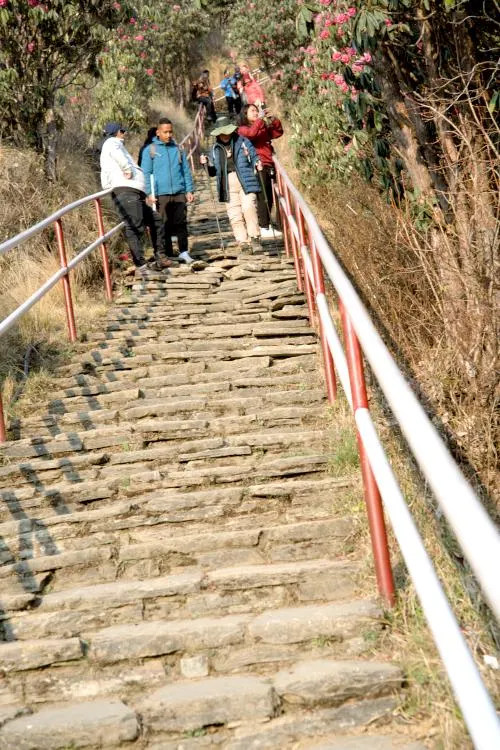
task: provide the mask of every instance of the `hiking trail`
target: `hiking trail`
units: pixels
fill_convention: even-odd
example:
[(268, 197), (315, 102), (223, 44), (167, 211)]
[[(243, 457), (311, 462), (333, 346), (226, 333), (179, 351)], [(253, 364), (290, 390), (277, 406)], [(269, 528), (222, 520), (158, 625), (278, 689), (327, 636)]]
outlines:
[(355, 556), (345, 553), (352, 520), (334, 515), (335, 498), (353, 489), (353, 478), (331, 477), (325, 429), (327, 406), (319, 363), (319, 342), (309, 326), (305, 297), (297, 292), (294, 269), (278, 243), (267, 243), (263, 255), (238, 255), (225, 214), (221, 221), (227, 246), (222, 252), (207, 187), (201, 189), (190, 219), (191, 255), (208, 261), (206, 269), (195, 274), (182, 266), (133, 284), (111, 307), (104, 328), (79, 345), (72, 363), (60, 369), (44, 410), (11, 423), (11, 440), (0, 448), (1, 543), (0, 744), (1, 750), (137, 749), (162, 750), (294, 748), (335, 750), (426, 750), (404, 736), (394, 714), (402, 699), (404, 676), (397, 665), (368, 658), (364, 635), (384, 627), (383, 612), (374, 599), (359, 597)]

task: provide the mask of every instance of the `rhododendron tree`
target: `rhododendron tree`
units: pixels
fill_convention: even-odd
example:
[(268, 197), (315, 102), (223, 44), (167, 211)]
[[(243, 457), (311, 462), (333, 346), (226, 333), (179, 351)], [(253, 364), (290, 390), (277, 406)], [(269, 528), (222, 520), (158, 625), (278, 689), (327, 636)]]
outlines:
[(13, 141), (35, 146), (45, 153), (48, 177), (55, 179), (56, 138), (61, 119), (58, 109), (58, 97), (79, 75), (97, 75), (97, 58), (105, 43), (108, 32), (118, 25), (124, 15), (129, 15), (126, 3), (118, 3), (107, 0), (52, 0), (45, 2), (34, 0), (0, 0), (0, 35), (2, 40), (0, 48), (0, 135)]
[(134, 5), (134, 15), (130, 15), (116, 30), (109, 40), (104, 51), (98, 59), (100, 79), (89, 100), (82, 102), (82, 116), (89, 131), (95, 135), (101, 131), (104, 123), (109, 120), (123, 120), (131, 128), (145, 125), (148, 115), (148, 104), (151, 98), (158, 94), (174, 98), (180, 106), (186, 103), (189, 90), (189, 74), (193, 59), (193, 41), (203, 35), (209, 28), (208, 15), (194, 6), (192, 0), (177, 2), (170, 0), (140, 2)]

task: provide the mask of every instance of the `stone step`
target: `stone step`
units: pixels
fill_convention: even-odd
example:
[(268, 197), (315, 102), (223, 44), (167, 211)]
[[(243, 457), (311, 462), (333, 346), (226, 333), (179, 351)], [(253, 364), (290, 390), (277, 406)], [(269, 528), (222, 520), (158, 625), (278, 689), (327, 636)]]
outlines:
[(426, 750), (425, 746), (419, 742), (408, 741), (408, 738), (403, 735), (399, 737), (395, 736), (379, 735), (371, 736), (345, 737), (341, 738), (334, 736), (329, 739), (302, 746), (307, 750)]
[[(300, 747), (307, 747), (306, 743), (309, 739), (316, 743), (320, 737), (335, 734), (339, 742), (347, 741), (347, 738), (339, 738), (346, 730), (372, 726), (379, 721), (386, 722), (398, 706), (399, 700), (394, 696), (385, 697), (348, 703), (334, 708), (318, 708), (312, 713), (299, 707), (293, 714), (286, 714), (259, 725), (254, 722), (242, 723), (235, 730), (234, 735), (225, 746), (229, 750), (272, 750), (295, 747), (300, 741)], [(348, 750), (360, 750), (364, 746), (353, 744)], [(353, 737), (354, 743), (365, 740), (364, 736)], [(403, 750), (422, 750), (424, 749), (407, 747)], [(165, 745), (165, 750), (173, 750), (174, 746)], [(396, 748), (380, 748), (379, 750), (396, 750)], [(367, 750), (377, 750), (376, 746), (372, 749), (368, 746)]]
[[(17, 612), (11, 611), (5, 613), (1, 622), (4, 639), (18, 642), (45, 638), (56, 639), (78, 637), (103, 628), (120, 624), (167, 620), (250, 613), (254, 616), (269, 608), (314, 603), (327, 597), (333, 602), (352, 598), (356, 593), (355, 577), (358, 571), (357, 566), (347, 562), (322, 560), (314, 560), (248, 565), (204, 571), (196, 565), (176, 566), (184, 572), (148, 579), (132, 577), (126, 567), (130, 561), (137, 566), (142, 554), (146, 560), (154, 560), (153, 553), (164, 563), (158, 546), (134, 545), (124, 551), (123, 564), (115, 567), (120, 576), (117, 581), (107, 568), (99, 578), (104, 582), (85, 586), (81, 570), (61, 568), (62, 580), (52, 579), (49, 593), (33, 596), (30, 606), (35, 608)], [(222, 542), (223, 534), (206, 535), (202, 540), (206, 545), (189, 556), (192, 564), (199, 556), (203, 565), (210, 556), (207, 541)], [(165, 549), (164, 559), (177, 550), (177, 557), (188, 555), (188, 541), (196, 543), (196, 539), (180, 538)], [(154, 561), (148, 567), (154, 569)]]
[(140, 728), (137, 716), (129, 707), (117, 700), (82, 702), (73, 705), (43, 710), (37, 713), (20, 717), (8, 722), (0, 730), (0, 746), (6, 750), (61, 750), (65, 748), (88, 747), (118, 747), (123, 742), (133, 741), (138, 737)]

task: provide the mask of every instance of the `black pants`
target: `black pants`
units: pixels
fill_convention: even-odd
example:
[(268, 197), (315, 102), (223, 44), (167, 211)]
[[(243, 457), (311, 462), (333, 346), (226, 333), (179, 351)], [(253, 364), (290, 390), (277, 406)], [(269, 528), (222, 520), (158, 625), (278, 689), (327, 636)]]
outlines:
[(143, 246), (144, 230), (144, 204), (145, 194), (138, 190), (131, 188), (123, 187), (125, 188), (116, 188), (111, 195), (121, 219), (125, 222), (125, 227), (124, 231), (127, 242), (132, 255), (134, 264), (139, 267), (145, 263)]
[(213, 100), (211, 97), (198, 97), (197, 101), (200, 105), (204, 105), (206, 109), (207, 117), (215, 123), (217, 118), (217, 117)]
[(226, 96), (226, 101), (229, 115), (234, 113), (239, 114), (241, 110), (241, 100), (239, 96), (235, 98), (236, 97), (230, 97)]
[(155, 257), (155, 258), (159, 258), (163, 252), (159, 245), (162, 229), (162, 220), (159, 213), (151, 208), (145, 201), (143, 205), (144, 209), (143, 216), (145, 226), (148, 228)]
[(270, 210), (272, 210), (274, 200), (272, 179), (273, 179), (275, 172), (274, 167), (265, 164), (260, 174), (265, 191), (262, 190), (262, 184), (261, 187), (261, 191), (257, 195), (257, 208), (259, 224), (260, 228), (269, 228), (271, 221)]
[(185, 194), (178, 194), (176, 195), (162, 195), (158, 196), (159, 212), (162, 223), (161, 231), (159, 239), (159, 249), (160, 255), (163, 251), (168, 256), (173, 256), (172, 236), (177, 236), (180, 253), (188, 251), (187, 207)]

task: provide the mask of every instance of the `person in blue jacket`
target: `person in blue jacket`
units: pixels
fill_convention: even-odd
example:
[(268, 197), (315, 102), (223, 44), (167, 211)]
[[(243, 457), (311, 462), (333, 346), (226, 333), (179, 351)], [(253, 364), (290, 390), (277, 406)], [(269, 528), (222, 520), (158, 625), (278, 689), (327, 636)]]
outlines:
[(257, 194), (262, 189), (256, 172), (262, 170), (262, 165), (253, 146), (249, 140), (238, 135), (237, 128), (228, 117), (220, 117), (211, 134), (217, 138), (212, 150), (210, 160), (205, 154), (200, 157), (201, 164), (207, 165), (208, 174), (217, 177), (217, 184), (219, 201), (225, 203), (228, 216), (235, 238), (241, 249), (253, 252), (263, 250), (260, 241), (260, 230), (257, 212)]
[(143, 151), (141, 162), (146, 184), (146, 203), (158, 210), (161, 218), (161, 229), (159, 241), (162, 245), (166, 256), (173, 257), (172, 237), (177, 236), (179, 248), (178, 261), (191, 265), (193, 261), (188, 252), (187, 204), (194, 201), (194, 186), (191, 171), (185, 154), (175, 142), (172, 123), (167, 117), (159, 120), (155, 137), (149, 147)]
[(228, 69), (224, 69), (224, 77), (219, 85), (225, 96), (229, 115), (235, 114), (239, 114), (241, 110), (241, 99), (237, 89), (237, 80), (235, 76), (230, 76)]

